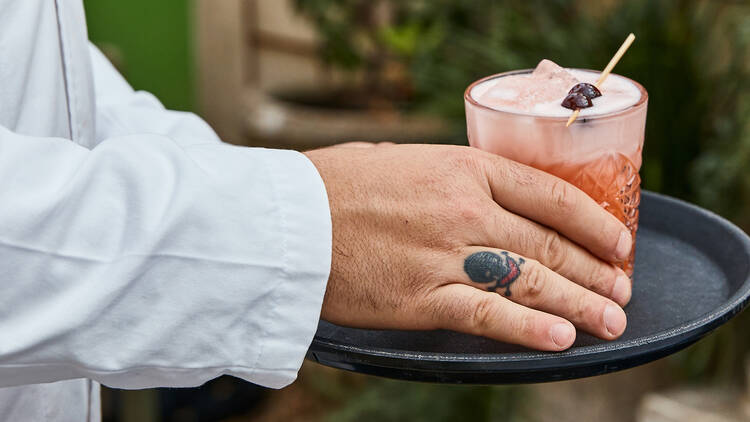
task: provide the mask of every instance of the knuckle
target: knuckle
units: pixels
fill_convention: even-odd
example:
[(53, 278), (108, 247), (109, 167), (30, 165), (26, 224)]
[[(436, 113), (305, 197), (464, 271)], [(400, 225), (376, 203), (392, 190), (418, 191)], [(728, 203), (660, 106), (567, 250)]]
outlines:
[(528, 262), (526, 266), (526, 272), (525, 295), (527, 300), (534, 300), (539, 298), (542, 294), (547, 283), (547, 278), (542, 266), (534, 262)]
[(557, 209), (557, 211), (565, 215), (574, 215), (578, 206), (577, 193), (573, 185), (561, 179), (557, 179), (552, 183), (551, 190), (551, 198), (553, 199), (553, 203)]
[(541, 255), (549, 268), (558, 272), (567, 260), (567, 252), (565, 248), (561, 236), (555, 231), (549, 230), (544, 236)]
[(494, 304), (493, 306), (494, 300), (488, 296), (483, 296), (476, 304), (472, 315), (471, 324), (471, 329), (474, 334), (481, 335), (487, 332), (491, 325), (491, 321), (493, 314)]
[(459, 217), (461, 221), (465, 224), (471, 225), (475, 225), (479, 223), (483, 218), (483, 214), (485, 214), (481, 212), (481, 207), (474, 201), (470, 201), (461, 201), (457, 208)]

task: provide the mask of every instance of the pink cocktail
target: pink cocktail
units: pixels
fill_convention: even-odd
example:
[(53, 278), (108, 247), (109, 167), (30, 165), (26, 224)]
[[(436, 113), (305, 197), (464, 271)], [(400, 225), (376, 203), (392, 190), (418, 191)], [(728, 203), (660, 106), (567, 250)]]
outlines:
[[(565, 125), (572, 111), (558, 105), (576, 81), (594, 84), (600, 73), (595, 71), (562, 69), (548, 61), (542, 61), (533, 74), (531, 70), (513, 71), (487, 77), (470, 85), (464, 94), (465, 101), (468, 135), (470, 145), (534, 167), (562, 178), (583, 190), (602, 206), (622, 221), (630, 229), (634, 240), (638, 224), (638, 207), (640, 200), (640, 179), (641, 155), (644, 139), (648, 96), (646, 90), (636, 82), (618, 75), (611, 74), (600, 87), (602, 96), (594, 99), (592, 107), (582, 109), (579, 117), (569, 128)], [(635, 251), (634, 247), (629, 258), (621, 267), (632, 277)]]

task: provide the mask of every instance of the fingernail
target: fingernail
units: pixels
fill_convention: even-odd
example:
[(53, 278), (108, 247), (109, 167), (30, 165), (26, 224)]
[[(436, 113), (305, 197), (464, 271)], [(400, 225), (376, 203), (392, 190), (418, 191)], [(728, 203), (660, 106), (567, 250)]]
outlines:
[(563, 323), (559, 323), (552, 326), (549, 331), (550, 336), (553, 342), (559, 347), (565, 349), (571, 346), (575, 338), (575, 332), (573, 328), (568, 324)]
[(632, 240), (630, 234), (626, 231), (622, 231), (619, 237), (615, 252), (616, 258), (621, 261), (626, 260), (629, 256), (632, 246)]
[(604, 320), (606, 328), (609, 334), (616, 337), (621, 335), (624, 331), (627, 323), (626, 316), (622, 309), (612, 304), (606, 306), (604, 313)]
[(631, 297), (632, 291), (631, 283), (629, 278), (626, 274), (621, 274), (616, 278), (611, 294), (611, 298), (620, 305), (624, 307), (629, 301)]

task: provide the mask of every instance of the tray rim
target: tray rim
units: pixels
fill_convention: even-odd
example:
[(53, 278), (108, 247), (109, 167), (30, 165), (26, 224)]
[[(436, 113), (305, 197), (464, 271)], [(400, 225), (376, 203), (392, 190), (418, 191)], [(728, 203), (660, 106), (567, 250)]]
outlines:
[[(535, 378), (533, 372), (543, 372), (552, 369), (571, 370), (588, 368), (610, 363), (613, 367), (600, 373), (624, 369), (648, 362), (678, 351), (699, 340), (742, 311), (750, 302), (750, 272), (748, 277), (740, 283), (735, 293), (722, 305), (680, 326), (623, 342), (614, 351), (607, 343), (577, 347), (563, 352), (524, 352), (521, 359), (517, 354), (411, 353), (399, 349), (379, 348), (375, 349), (337, 343), (315, 336), (308, 352), (308, 358), (323, 364), (343, 369), (401, 379), (432, 381), (439, 377), (443, 382), (472, 383), (471, 375), (488, 375), (477, 381), (497, 375), (514, 374), (522, 365), (528, 373), (502, 381), (506, 382), (535, 382), (577, 378), (575, 374), (553, 379)], [(737, 226), (715, 213), (677, 198), (649, 191), (643, 190), (642, 196), (684, 207), (720, 224), (737, 238), (744, 247), (744, 255), (750, 258), (750, 237)], [(348, 355), (346, 361), (332, 362), (328, 359), (320, 359), (318, 355), (331, 356), (342, 354)], [(633, 349), (627, 357), (607, 357), (613, 353)], [(409, 373), (409, 377), (387, 374), (388, 370), (397, 373)], [(527, 368), (528, 362), (534, 362), (534, 369)], [(439, 369), (442, 376), (430, 372)], [(650, 347), (660, 343), (664, 346), (656, 348)], [(490, 369), (487, 365), (496, 365)], [(450, 374), (456, 375), (454, 380)]]

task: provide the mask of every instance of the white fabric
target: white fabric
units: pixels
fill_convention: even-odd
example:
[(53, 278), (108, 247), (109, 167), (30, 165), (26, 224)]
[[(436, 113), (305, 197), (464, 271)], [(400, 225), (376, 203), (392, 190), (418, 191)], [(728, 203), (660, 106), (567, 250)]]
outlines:
[(209, 126), (192, 114), (166, 111), (152, 95), (134, 92), (99, 52), (88, 45), (80, 0), (0, 0), (0, 204), (0, 388), (0, 405), (0, 420), (99, 420), (97, 381), (118, 388), (197, 386), (223, 373), (276, 389), (293, 382), (316, 328), (331, 259), (331, 222), (324, 185), (312, 163), (297, 152), (237, 147), (221, 143)]

